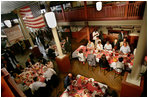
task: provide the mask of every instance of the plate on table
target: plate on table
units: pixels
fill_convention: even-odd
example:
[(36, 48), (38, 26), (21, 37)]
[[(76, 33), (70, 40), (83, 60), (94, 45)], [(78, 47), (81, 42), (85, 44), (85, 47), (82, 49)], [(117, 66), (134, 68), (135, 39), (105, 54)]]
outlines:
[(78, 80), (81, 76), (82, 75), (77, 75), (76, 79), (77, 78)]
[(91, 83), (95, 81), (94, 80), (93, 78), (89, 78), (88, 81), (89, 82)]
[(72, 86), (77, 86), (77, 81), (75, 79), (72, 83)]

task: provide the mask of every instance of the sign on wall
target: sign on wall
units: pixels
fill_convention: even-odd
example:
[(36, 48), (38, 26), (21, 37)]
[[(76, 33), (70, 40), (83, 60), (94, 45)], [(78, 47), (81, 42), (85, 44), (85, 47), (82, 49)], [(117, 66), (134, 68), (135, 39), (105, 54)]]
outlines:
[(24, 37), (19, 25), (15, 25), (17, 26), (12, 26), (14, 27), (4, 29), (4, 31), (7, 36), (8, 40), (10, 43), (10, 44), (14, 44), (17, 40), (23, 40), (24, 38)]

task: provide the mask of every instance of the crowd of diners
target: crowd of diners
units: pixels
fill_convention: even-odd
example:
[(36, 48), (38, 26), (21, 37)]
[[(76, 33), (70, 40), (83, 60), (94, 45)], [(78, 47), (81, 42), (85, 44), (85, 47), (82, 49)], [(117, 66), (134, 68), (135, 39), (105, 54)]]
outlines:
[(47, 60), (42, 57), (41, 57), (38, 59), (34, 58), (34, 57), (31, 53), (25, 64), (25, 67), (21, 66), (10, 49), (5, 49), (2, 55), (2, 59), (1, 57), (2, 63), (2, 68), (6, 68), (8, 72), (9, 72), (11, 76), (15, 81), (19, 88), (24, 92), (26, 96), (49, 96), (49, 94), (52, 90), (53, 88), (57, 87), (57, 86), (59, 82), (57, 74), (54, 67), (53, 61), (49, 59)]
[[(95, 30), (92, 34), (92, 40), (88, 40), (88, 42), (86, 46), (86, 51), (82, 51), (84, 50), (82, 49), (81, 48), (77, 54), (79, 61), (83, 63), (84, 65), (86, 62), (87, 61), (89, 65), (94, 66), (96, 66), (96, 60), (95, 55), (92, 54), (95, 53), (100, 53), (100, 55), (102, 51), (113, 51), (125, 56), (126, 55), (127, 57), (131, 55), (129, 54), (133, 54), (135, 55), (136, 49), (136, 47), (133, 52), (133, 53), (131, 51), (129, 43), (127, 40), (126, 36), (125, 38), (124, 36), (123, 29), (121, 32), (118, 36), (118, 40), (117, 37), (112, 44), (110, 41), (106, 41), (106, 43), (105, 44), (101, 44), (103, 43), (102, 41), (103, 39), (102, 32), (99, 33), (99, 32)], [(101, 68), (107, 68), (107, 66), (109, 70), (109, 66), (110, 67), (107, 59), (105, 58), (107, 58), (105, 54), (103, 54), (101, 58), (99, 60), (99, 64)], [(124, 70), (123, 58), (125, 57), (120, 57), (119, 56), (118, 61), (116, 64), (116, 69), (117, 67), (116, 71), (121, 72), (123, 71), (121, 70)], [(89, 53), (87, 57), (83, 56), (87, 53), (85, 52)]]
[[(8, 47), (2, 49), (1, 62), (1, 68), (6, 68), (7, 70), (11, 75), (12, 76), (19, 87), (27, 96), (47, 96), (48, 92), (57, 86), (59, 81), (58, 78), (57, 74), (55, 70), (53, 62), (52, 62), (58, 54), (57, 49), (55, 43), (53, 39), (51, 40), (46, 44), (45, 43), (43, 40), (45, 39), (43, 35), (41, 35), (41, 32), (36, 33), (36, 36), (33, 37), (32, 36), (34, 44), (37, 44), (38, 48), (41, 43), (44, 48), (45, 52), (48, 57), (48, 59), (44, 59), (43, 55), (39, 58), (34, 57), (33, 54), (30, 53), (29, 58), (26, 60), (25, 65), (25, 66), (20, 65), (20, 63), (16, 58), (14, 52)], [(88, 41), (86, 51), (89, 51), (90, 53), (97, 52), (95, 53), (100, 52), (104, 50), (107, 51), (116, 51), (120, 53), (120, 54), (129, 55), (131, 52), (129, 43), (128, 43), (126, 38), (124, 38), (123, 30), (119, 35), (117, 40), (116, 38), (112, 44), (108, 41), (107, 40), (106, 44), (102, 44), (102, 40), (103, 40), (102, 36), (102, 32), (98, 33), (98, 31), (94, 31), (93, 34), (93, 39)], [(88, 55), (88, 58), (86, 58), (85, 59), (83, 50), (80, 50), (78, 54), (79, 58), (79, 61), (85, 64), (86, 60), (90, 61), (92, 62), (88, 62), (90, 66), (91, 65), (96, 65), (96, 61), (94, 59), (90, 59), (96, 57), (93, 55)], [(66, 39), (62, 39), (61, 42), (62, 49), (64, 53), (70, 53), (72, 52), (71, 47), (71, 41), (70, 41), (68, 36), (64, 38)], [(109, 65), (105, 55), (103, 54), (100, 60), (99, 61), (100, 66), (109, 68)], [(122, 63), (123, 59), (122, 57), (120, 58), (119, 58), (117, 63), (116, 66), (120, 69), (124, 69), (124, 64)], [(65, 81), (64, 84), (65, 89), (67, 84)], [(22, 77), (22, 72), (23, 74), (23, 75), (25, 78)], [(136, 48), (134, 51), (134, 55), (136, 50)], [(40, 72), (40, 69), (42, 69), (42, 72)], [(29, 74), (24, 72), (28, 72), (29, 70)], [(67, 75), (71, 77), (71, 74)], [(121, 70), (117, 70), (118, 72)], [(70, 81), (68, 80), (66, 79), (66, 81)], [(29, 76), (30, 74), (31, 76), (31, 77)]]
[[(40, 30), (30, 34), (34, 44), (38, 46), (40, 53), (41, 51), (41, 55), (40, 57), (36, 57), (31, 53), (30, 53), (28, 58), (27, 56), (27, 59), (23, 65), (21, 65), (22, 63), (22, 61), (18, 61), (15, 56), (16, 53), (9, 47), (5, 47), (2, 49), (1, 60), (1, 68), (5, 68), (10, 74), (12, 78), (14, 78), (15, 81), (20, 89), (24, 92), (26, 96), (49, 96), (49, 93), (51, 93), (52, 89), (56, 87), (58, 85), (59, 81), (58, 79), (59, 79), (56, 71), (54, 62), (56, 56), (58, 56), (58, 54), (56, 46), (53, 38), (46, 40), (49, 36), (45, 36), (47, 35), (45, 34), (50, 32), (45, 32), (44, 30)], [(62, 51), (65, 53), (70, 53), (71, 51), (71, 43), (68, 37), (69, 36), (66, 36), (59, 41), (61, 41)], [(46, 53), (47, 57), (48, 58), (45, 58), (43, 53), (42, 52), (42, 51)], [(23, 54), (20, 55), (24, 55), (25, 52), (22, 48)], [(17, 39), (16, 43), (20, 42)], [(23, 47), (21, 46), (20, 46), (21, 48)]]

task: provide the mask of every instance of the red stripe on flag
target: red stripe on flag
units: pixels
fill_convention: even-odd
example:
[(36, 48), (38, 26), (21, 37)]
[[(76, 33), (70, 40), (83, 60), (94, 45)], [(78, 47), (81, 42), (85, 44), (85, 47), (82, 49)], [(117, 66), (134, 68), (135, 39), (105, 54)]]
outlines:
[(44, 23), (44, 21), (40, 21), (42, 22), (34, 23), (26, 23), (24, 24), (33, 25), (38, 25)]
[(20, 13), (25, 12), (31, 12), (31, 9), (27, 10), (23, 11), (25, 10), (20, 10)]
[(29, 26), (27, 27), (34, 28), (41, 28), (46, 26), (44, 25), (40, 25), (42, 26), (35, 26), (37, 27)]
[(38, 21), (44, 18), (42, 17), (34, 20), (25, 20), (23, 21), (29, 22), (33, 22)]

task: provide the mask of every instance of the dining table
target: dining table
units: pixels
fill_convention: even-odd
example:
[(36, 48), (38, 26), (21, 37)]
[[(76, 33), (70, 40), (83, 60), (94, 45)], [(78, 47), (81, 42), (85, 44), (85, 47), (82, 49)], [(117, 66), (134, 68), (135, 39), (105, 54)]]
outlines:
[(60, 97), (90, 97), (101, 96), (103, 97), (105, 95), (106, 91), (108, 88), (108, 86), (102, 83), (96, 81), (92, 78), (88, 78), (84, 76), (78, 74), (76, 77), (76, 79), (72, 80), (71, 86), (70, 84), (65, 91), (64, 91)]
[[(132, 69), (133, 66), (134, 56), (133, 54), (127, 54), (129, 55), (123, 54), (122, 54), (118, 51), (111, 50), (107, 51), (109, 50), (104, 50), (98, 51), (94, 50), (93, 53), (96, 57), (96, 62), (99, 63), (99, 61), (102, 55), (105, 54), (107, 60), (108, 60), (110, 67), (112, 67), (114, 70), (116, 67), (116, 62), (118, 62), (118, 58), (123, 57), (123, 62), (121, 62), (125, 64), (124, 65), (131, 69)], [(72, 54), (72, 58), (78, 58), (78, 52), (81, 50), (83, 50), (84, 56), (86, 59), (89, 53), (90, 55), (91, 53), (87, 48), (86, 46), (82, 45), (78, 47)]]

